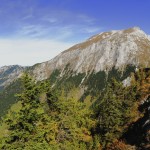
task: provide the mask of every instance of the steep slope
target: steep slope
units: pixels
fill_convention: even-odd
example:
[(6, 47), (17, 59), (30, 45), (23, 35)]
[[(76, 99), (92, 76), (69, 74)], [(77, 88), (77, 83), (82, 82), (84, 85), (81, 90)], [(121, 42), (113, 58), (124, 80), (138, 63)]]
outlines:
[[(65, 73), (65, 69), (69, 67), (75, 74), (82, 73), (88, 74), (94, 72), (96, 73), (100, 71), (108, 72), (114, 68), (121, 71), (124, 70), (127, 66), (131, 66), (140, 67), (140, 66), (149, 67), (150, 65), (150, 58), (149, 60), (150, 52), (150, 40), (149, 36), (144, 33), (140, 28), (136, 27), (123, 30), (105, 32), (101, 33), (90, 38), (84, 42), (76, 45), (64, 51), (54, 58), (49, 61), (37, 64), (31, 67), (28, 67), (28, 71), (30, 71), (35, 76), (37, 80), (43, 80), (49, 78), (52, 73), (56, 70), (60, 70), (60, 76), (63, 76)], [(0, 87), (5, 87), (15, 79), (19, 77), (20, 74), (27, 68), (15, 65), (13, 66), (5, 66), (0, 68)]]
[(127, 65), (130, 65), (138, 67), (142, 66), (149, 67), (150, 65), (150, 58), (149, 60), (150, 52), (150, 40), (148, 36), (143, 31), (136, 27), (128, 29), (116, 31), (104, 32), (92, 37), (86, 41), (82, 43), (78, 44), (63, 52), (57, 56), (53, 59), (49, 61), (36, 65), (32, 73), (36, 76), (37, 80), (41, 80), (46, 79), (50, 76), (53, 71), (57, 69), (61, 71), (60, 75), (63, 76), (66, 66), (69, 65), (70, 70), (71, 70), (77, 73), (75, 74), (82, 73), (86, 73), (86, 74), (93, 71), (97, 73), (97, 72), (102, 71), (108, 72), (109, 71), (113, 68), (121, 70), (125, 69)]
[(136, 95), (138, 102), (139, 100), (138, 109), (140, 113), (140, 117), (134, 122), (129, 126), (127, 132), (126, 131), (123, 137), (127, 142), (128, 143), (132, 145), (136, 145), (140, 149), (149, 150), (150, 148), (150, 68), (145, 68), (147, 69), (140, 69), (137, 73), (136, 71), (135, 77), (137, 84), (137, 97)]

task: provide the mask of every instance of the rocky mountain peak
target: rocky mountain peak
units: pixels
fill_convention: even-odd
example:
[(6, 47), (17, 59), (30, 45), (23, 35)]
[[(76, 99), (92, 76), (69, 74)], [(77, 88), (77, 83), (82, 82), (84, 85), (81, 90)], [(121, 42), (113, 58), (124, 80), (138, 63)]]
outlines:
[[(150, 67), (150, 58), (149, 60), (150, 52), (150, 39), (148, 35), (138, 27), (129, 28), (129, 29), (121, 30), (114, 30), (106, 32), (103, 32), (99, 34), (95, 35), (83, 42), (75, 45), (72, 47), (64, 51), (54, 58), (49, 61), (43, 63), (37, 64), (31, 67), (28, 67), (28, 70), (35, 76), (37, 80), (41, 80), (49, 78), (52, 72), (57, 69), (60, 70), (62, 77), (65, 73), (65, 69), (67, 65), (75, 74), (81, 73), (85, 73), (87, 74), (93, 71), (96, 73), (100, 71), (104, 71), (107, 72), (113, 68), (123, 71), (127, 65), (138, 67), (142, 66), (146, 67)], [(13, 65), (15, 66), (5, 66), (0, 69), (0, 85), (5, 86), (14, 79), (18, 78), (24, 69), (24, 67)]]
[(150, 66), (150, 58), (149, 60), (150, 52), (150, 40), (148, 36), (141, 29), (137, 27), (127, 29), (123, 30), (115, 30), (98, 34), (79, 44), (75, 45), (67, 50), (64, 51), (50, 61), (40, 64), (36, 66), (33, 72), (39, 81), (40, 80), (47, 78), (55, 69), (59, 69), (62, 73), (61, 72), (62, 76), (66, 65), (70, 64), (69, 65), (70, 69), (77, 73), (86, 73), (91, 72), (94, 70), (95, 72), (102, 71), (108, 71), (115, 67), (116, 69), (123, 70), (125, 69), (127, 65), (132, 65), (138, 67), (143, 66), (147, 67)]

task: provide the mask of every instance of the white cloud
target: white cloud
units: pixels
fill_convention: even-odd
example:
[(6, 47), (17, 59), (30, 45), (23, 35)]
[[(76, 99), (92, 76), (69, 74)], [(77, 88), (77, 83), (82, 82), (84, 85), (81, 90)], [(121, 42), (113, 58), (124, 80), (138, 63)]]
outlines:
[(73, 45), (73, 43), (69, 43), (56, 41), (44, 39), (37, 40), (33, 39), (29, 40), (30, 39), (12, 39), (14, 40), (8, 39), (0, 39), (0, 66), (17, 64), (25, 66), (30, 65), (34, 65), (32, 64), (38, 63), (49, 60), (58, 54), (62, 51), (68, 48)]

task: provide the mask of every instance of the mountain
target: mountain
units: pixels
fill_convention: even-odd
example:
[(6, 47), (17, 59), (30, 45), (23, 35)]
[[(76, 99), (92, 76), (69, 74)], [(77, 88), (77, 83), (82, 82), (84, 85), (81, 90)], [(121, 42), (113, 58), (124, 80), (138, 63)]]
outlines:
[[(121, 117), (126, 124), (124, 124), (125, 128), (122, 130), (115, 125), (117, 128), (116, 133), (113, 131), (115, 135), (118, 131), (122, 133), (117, 135), (116, 143), (119, 149), (144, 149), (148, 150), (150, 147), (150, 140), (149, 136), (150, 130), (150, 77), (150, 37), (139, 28), (136, 27), (123, 30), (104, 32), (94, 36), (85, 41), (74, 46), (64, 51), (54, 58), (49, 61), (37, 64), (30, 67), (24, 67), (16, 65), (12, 66), (5, 66), (0, 68), (0, 116), (5, 115), (10, 107), (15, 103), (15, 110), (17, 107), (17, 100), (14, 95), (21, 91), (20, 75), (25, 71), (32, 75), (38, 81), (46, 80), (51, 82), (52, 88), (57, 90), (61, 96), (68, 100), (72, 99), (83, 101), (95, 112), (98, 121), (101, 114), (97, 114), (102, 110), (107, 117), (105, 117), (108, 121), (112, 120), (111, 115), (113, 109), (113, 114), (121, 115)], [(118, 149), (115, 144), (113, 149)], [(99, 134), (100, 130), (96, 131), (93, 131)], [(112, 83), (112, 78), (116, 79)], [(41, 97), (45, 97), (43, 92)], [(127, 148), (122, 144), (127, 144)], [(120, 83), (123, 82), (124, 86)], [(132, 86), (129, 86), (132, 82)], [(111, 109), (106, 109), (107, 107)], [(110, 120), (108, 119), (110, 115)], [(105, 124), (106, 122), (102, 120)], [(111, 85), (112, 89), (109, 86)]]
[(33, 74), (36, 76), (37, 80), (42, 80), (48, 78), (54, 70), (58, 69), (61, 73), (62, 76), (63, 75), (66, 67), (68, 64), (70, 69), (71, 70), (77, 73), (75, 74), (82, 73), (86, 73), (86, 74), (93, 71), (96, 73), (100, 71), (104, 71), (107, 72), (111, 70), (113, 68), (121, 70), (125, 69), (127, 65), (130, 65), (138, 67), (143, 66), (147, 67), (150, 66), (150, 58), (149, 60), (150, 52), (150, 39), (148, 35), (147, 35), (141, 30), (137, 27), (132, 28), (124, 30), (114, 31), (113, 31), (101, 33), (92, 37), (86, 41), (82, 43), (76, 45), (63, 52), (51, 60), (37, 65), (36, 66), (33, 71)]
[(11, 66), (4, 66), (0, 68), (0, 88), (1, 90), (6, 87), (15, 80), (21, 76), (21, 74), (25, 69), (25, 67), (22, 67), (18, 65), (13, 65)]
[[(90, 99), (89, 101), (102, 90), (108, 83), (111, 79), (113, 77), (121, 81), (126, 85), (130, 85), (130, 76), (132, 72), (141, 67), (145, 67), (146, 68), (150, 67), (150, 37), (139, 28), (135, 27), (124, 30), (117, 30), (108, 32), (104, 32), (96, 35), (83, 42), (76, 45), (64, 51), (54, 58), (49, 61), (37, 64), (33, 66), (29, 67), (23, 67), (15, 65), (13, 66), (5, 66), (0, 68), (0, 86), (2, 93), (0, 94), (2, 107), (8, 105), (7, 99), (13, 95), (13, 85), (17, 85), (19, 84), (17, 79), (20, 77), (23, 71), (27, 71), (34, 76), (37, 81), (45, 80), (46, 79), (50, 80), (51, 84), (55, 87), (59, 89), (63, 89), (72, 95), (71, 89), (76, 89), (76, 95), (77, 99), (84, 100)], [(12, 98), (11, 104), (15, 102), (15, 98)], [(5, 100), (2, 99), (3, 95), (5, 95)], [(89, 98), (90, 95), (92, 98)]]
[(13, 104), (17, 101), (15, 95), (17, 93), (20, 91), (20, 81), (18, 79), (22, 74), (22, 72), (26, 70), (26, 67), (24, 67), (16, 65), (11, 65), (13, 66), (4, 66), (0, 68), (0, 116), (4, 115), (7, 111), (12, 105)]
[[(43, 80), (49, 78), (52, 73), (56, 70), (60, 70), (60, 76), (64, 76), (66, 67), (67, 67), (71, 70), (76, 74), (83, 73), (88, 74), (94, 72), (96, 73), (100, 71), (108, 72), (114, 68), (120, 71), (124, 71), (128, 65), (129, 66), (142, 67), (140, 66), (149, 67), (150, 65), (150, 58), (149, 60), (150, 52), (150, 37), (139, 28), (135, 27), (124, 30), (118, 30), (107, 32), (103, 32), (90, 38), (89, 39), (70, 48), (64, 51), (54, 58), (49, 61), (37, 64), (31, 67), (28, 67), (29, 72), (31, 72), (35, 76), (37, 80)], [(0, 68), (0, 87), (7, 86), (11, 82), (20, 76), (20, 75), (26, 68), (16, 65), (13, 66), (5, 66)]]

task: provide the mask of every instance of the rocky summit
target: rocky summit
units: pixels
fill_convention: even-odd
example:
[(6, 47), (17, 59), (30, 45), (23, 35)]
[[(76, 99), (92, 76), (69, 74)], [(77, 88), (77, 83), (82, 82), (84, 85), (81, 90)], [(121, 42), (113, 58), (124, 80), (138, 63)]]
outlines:
[(52, 72), (56, 69), (62, 70), (61, 71), (61, 76), (62, 74), (63, 76), (66, 65), (69, 65), (70, 69), (77, 73), (86, 73), (86, 74), (93, 71), (96, 72), (103, 71), (107, 72), (113, 68), (114, 67), (119, 70), (123, 70), (125, 69), (127, 65), (132, 65), (136, 67), (144, 66), (149, 68), (150, 64), (150, 58), (149, 60), (150, 52), (150, 40), (149, 36), (144, 33), (140, 28), (136, 27), (132, 28), (131, 28), (124, 30), (112, 31), (108, 32), (104, 32), (94, 36), (83, 42), (72, 47), (67, 50), (64, 51), (54, 58), (49, 61), (36, 65), (32, 73), (36, 76), (37, 80), (42, 80), (48, 78)]

